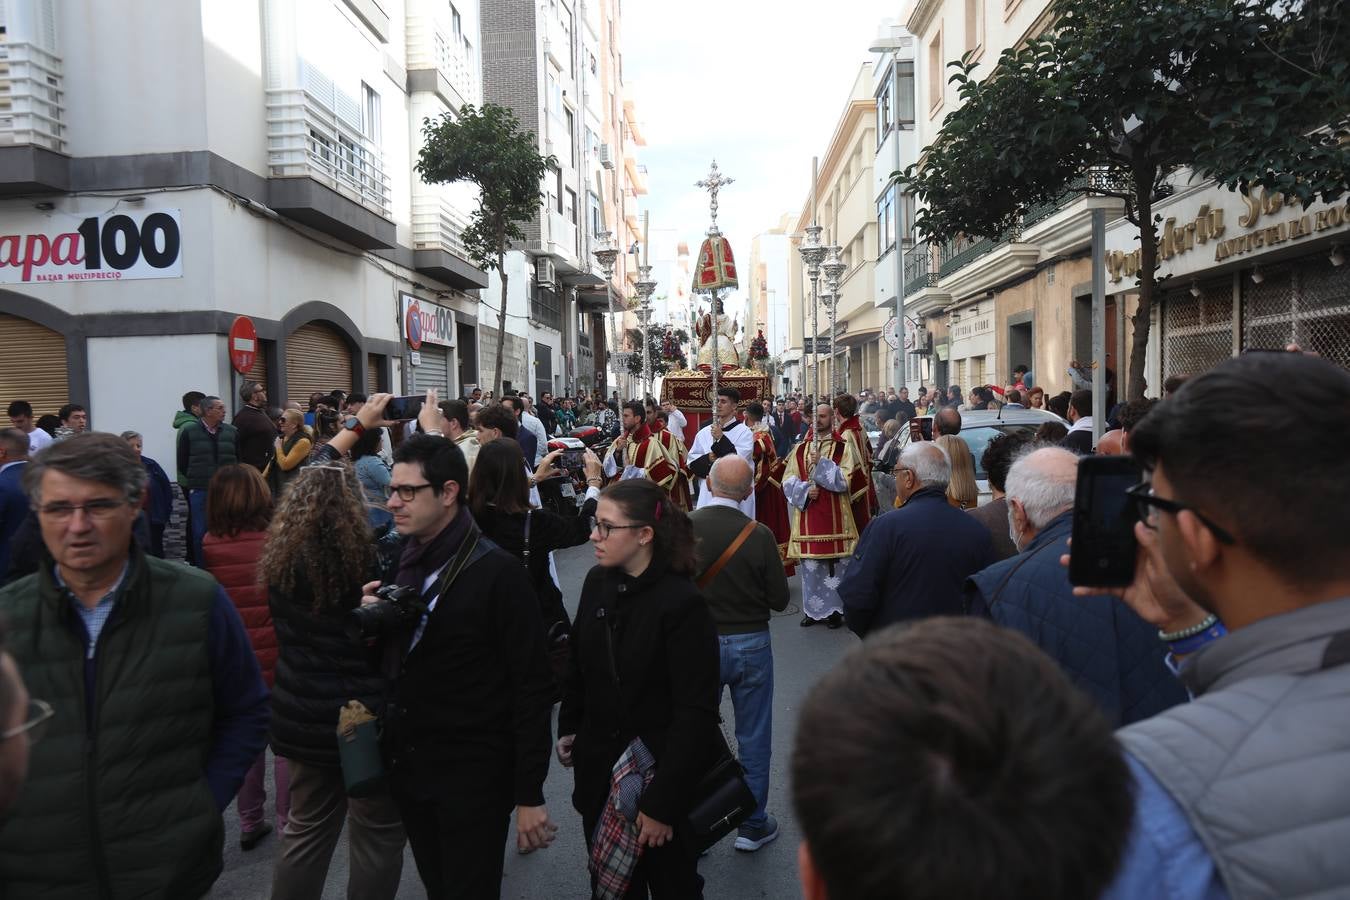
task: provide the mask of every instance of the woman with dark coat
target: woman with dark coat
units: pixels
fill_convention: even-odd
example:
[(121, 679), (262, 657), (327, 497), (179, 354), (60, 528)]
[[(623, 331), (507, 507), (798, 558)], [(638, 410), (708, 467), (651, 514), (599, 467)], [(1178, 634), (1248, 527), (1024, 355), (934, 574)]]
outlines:
[(273, 877), (272, 896), (281, 900), (319, 900), (332, 856), (345, 822), (349, 824), (350, 864), (347, 896), (391, 900), (398, 893), (406, 838), (399, 813), (387, 789), (358, 799), (345, 794), (336, 734), (340, 709), (356, 699), (378, 718), (387, 686), (380, 672), (379, 652), (347, 634), (348, 614), (361, 603), (362, 585), (371, 579), (377, 563), (362, 490), (350, 464), (328, 461), (302, 467), (280, 497), (261, 564), (269, 589), (269, 604), (279, 644), (272, 703), (271, 739), (274, 751), (290, 764), (291, 810)]
[[(539, 600), (546, 633), (553, 632), (561, 622), (563, 635), (570, 626), (561, 593), (550, 572), (550, 552), (585, 543), (589, 538), (601, 481), (601, 463), (589, 450), (584, 454), (588, 486), (585, 502), (576, 516), (563, 516), (544, 509), (531, 508), (524, 456), (519, 443), (508, 438), (499, 438), (481, 447), (470, 475), (468, 495), (469, 508), (482, 533), (499, 546), (525, 562), (531, 584)], [(557, 473), (553, 466), (562, 451), (553, 451), (543, 458), (535, 472), (536, 482)], [(529, 524), (529, 558), (525, 557), (525, 530)]]
[(690, 810), (698, 784), (717, 759), (723, 745), (718, 733), (719, 651), (715, 625), (692, 576), (695, 569), (693, 525), (659, 486), (645, 479), (629, 479), (610, 486), (600, 495), (591, 537), (598, 563), (586, 577), (572, 634), (572, 658), (559, 719), (558, 756), (563, 765), (575, 767), (574, 807), (581, 813), (589, 847), (609, 793), (612, 768), (633, 739), (639, 737), (655, 760), (654, 776), (640, 797), (636, 822), (642, 851), (627, 898), (701, 898), (703, 881), (697, 871), (698, 850), (683, 837), (681, 824)]
[[(207, 533), (202, 542), (205, 568), (220, 583), (240, 614), (268, 689), (272, 689), (278, 650), (266, 588), (261, 579), (260, 565), (273, 505), (269, 486), (255, 467), (244, 464), (223, 465), (210, 480), (207, 498)], [(245, 852), (254, 848), (273, 828), (264, 819), (266, 750), (255, 761), (237, 795), (241, 829), (240, 846)], [(273, 763), (277, 832), (284, 832), (289, 810), (289, 775), (286, 759), (277, 754)]]

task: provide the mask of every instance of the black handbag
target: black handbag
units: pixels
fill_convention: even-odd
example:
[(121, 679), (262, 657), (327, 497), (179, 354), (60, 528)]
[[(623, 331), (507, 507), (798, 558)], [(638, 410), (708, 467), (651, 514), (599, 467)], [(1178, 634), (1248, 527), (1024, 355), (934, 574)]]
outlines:
[(744, 769), (731, 751), (719, 728), (721, 752), (717, 761), (702, 778), (693, 793), (695, 801), (686, 818), (685, 835), (700, 854), (714, 845), (735, 830), (752, 815), (756, 807), (756, 800), (745, 778)]

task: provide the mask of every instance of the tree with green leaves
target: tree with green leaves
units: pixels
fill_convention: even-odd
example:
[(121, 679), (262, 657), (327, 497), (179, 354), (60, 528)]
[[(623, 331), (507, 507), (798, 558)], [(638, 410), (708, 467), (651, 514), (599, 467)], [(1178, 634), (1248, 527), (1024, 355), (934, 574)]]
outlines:
[(1260, 186), (1308, 204), (1318, 198), (1335, 201), (1350, 185), (1350, 73), (1343, 44), (1350, 33), (1350, 1), (1336, 0), (1054, 0), (1051, 25), (1044, 34), (1003, 52), (988, 79), (976, 80), (970, 59), (950, 64), (961, 102), (916, 165), (897, 175), (923, 204), (914, 225), (928, 240), (949, 240), (958, 236), (999, 238), (1016, 234), (1028, 209), (1075, 192), (1120, 198), (1125, 216), (1140, 231), (1139, 299), (1128, 371), (1128, 397), (1142, 397), (1150, 319), (1157, 286), (1158, 230), (1153, 204), (1169, 190), (1169, 179), (1181, 168), (1235, 190)]
[(515, 115), (508, 108), (487, 102), (479, 110), (466, 103), (456, 115), (448, 113), (435, 120), (428, 118), (423, 123), (424, 143), (415, 169), (425, 183), (470, 182), (478, 188), (479, 204), (461, 238), (471, 261), (486, 271), (496, 271), (501, 279), (496, 360), (491, 390), (501, 392), (508, 296), (508, 280), (504, 257), (512, 242), (526, 238), (520, 224), (532, 220), (540, 213), (541, 181), (549, 168), (558, 166), (555, 156), (544, 157), (538, 152), (536, 135), (520, 129)]
[[(683, 329), (673, 328), (664, 323), (652, 322), (648, 326), (647, 340), (653, 377), (663, 376), (671, 371), (687, 367), (687, 360), (683, 348), (689, 339), (687, 331)], [(641, 329), (635, 328), (629, 330), (626, 336), (631, 346), (636, 348), (627, 359), (629, 373), (637, 377), (643, 376), (643, 362)], [(678, 354), (674, 359), (668, 358), (667, 351), (672, 349)]]

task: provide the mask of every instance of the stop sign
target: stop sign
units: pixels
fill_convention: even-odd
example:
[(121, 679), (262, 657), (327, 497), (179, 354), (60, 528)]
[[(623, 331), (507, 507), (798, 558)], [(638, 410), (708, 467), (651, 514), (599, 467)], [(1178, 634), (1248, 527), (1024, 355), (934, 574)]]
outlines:
[(234, 320), (229, 333), (229, 351), (232, 368), (241, 375), (246, 374), (253, 366), (257, 351), (257, 337), (254, 325), (249, 317), (239, 316)]

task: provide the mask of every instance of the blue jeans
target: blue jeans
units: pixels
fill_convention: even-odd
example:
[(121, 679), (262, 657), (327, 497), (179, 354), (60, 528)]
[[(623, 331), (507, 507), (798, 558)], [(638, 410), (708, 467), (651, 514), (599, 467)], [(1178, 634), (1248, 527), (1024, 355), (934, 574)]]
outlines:
[(192, 489), (188, 493), (191, 532), (188, 536), (197, 566), (204, 568), (205, 564), (204, 557), (202, 553), (202, 541), (207, 531), (206, 508), (207, 489)]
[(735, 729), (740, 761), (745, 770), (747, 783), (758, 802), (754, 813), (745, 823), (745, 827), (758, 828), (765, 824), (771, 758), (773, 687), (773, 661), (770, 633), (767, 629), (756, 633), (719, 636), (721, 685), (730, 686), (735, 722)]

